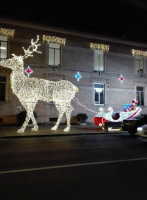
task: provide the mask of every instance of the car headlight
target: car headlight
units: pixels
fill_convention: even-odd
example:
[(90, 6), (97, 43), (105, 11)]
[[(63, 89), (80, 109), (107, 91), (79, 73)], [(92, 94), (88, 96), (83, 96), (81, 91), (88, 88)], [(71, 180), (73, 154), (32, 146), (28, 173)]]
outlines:
[(142, 132), (143, 128), (142, 127), (138, 127), (137, 130), (137, 132)]

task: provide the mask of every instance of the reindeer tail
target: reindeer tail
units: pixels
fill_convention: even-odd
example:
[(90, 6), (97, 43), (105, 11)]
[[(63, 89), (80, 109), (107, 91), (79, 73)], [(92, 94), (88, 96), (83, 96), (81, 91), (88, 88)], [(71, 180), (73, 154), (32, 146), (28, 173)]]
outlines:
[(74, 87), (73, 88), (76, 93), (80, 91), (79, 90), (78, 87), (74, 85)]

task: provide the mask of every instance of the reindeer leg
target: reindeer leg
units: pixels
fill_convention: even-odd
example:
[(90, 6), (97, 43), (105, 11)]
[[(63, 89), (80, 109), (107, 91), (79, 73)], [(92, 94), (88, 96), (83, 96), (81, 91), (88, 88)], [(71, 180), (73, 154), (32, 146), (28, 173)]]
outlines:
[(37, 131), (38, 130), (38, 126), (35, 118), (33, 113), (32, 111), (31, 119), (33, 123), (34, 127), (30, 130), (34, 131)]
[(64, 113), (63, 111), (59, 111), (59, 114), (58, 119), (54, 127), (51, 128), (51, 130), (57, 130), (58, 127), (60, 123)]
[(73, 108), (70, 104), (67, 108), (66, 115), (67, 121), (67, 125), (65, 129), (63, 130), (66, 132), (68, 132), (70, 129), (70, 119), (71, 113), (73, 109)]
[(19, 128), (17, 132), (19, 133), (23, 133), (25, 131), (26, 127), (27, 126), (30, 119), (30, 117), (28, 113), (28, 111), (25, 119), (25, 121), (20, 129)]
[(22, 127), (17, 131), (21, 133), (25, 131), (26, 127), (27, 126), (29, 121), (30, 121), (31, 118), (34, 126), (32, 129), (33, 131), (37, 131), (38, 129), (37, 122), (36, 121), (33, 113), (36, 103), (25, 103), (23, 102), (22, 104), (25, 108), (27, 112), (26, 118), (25, 121), (22, 126)]

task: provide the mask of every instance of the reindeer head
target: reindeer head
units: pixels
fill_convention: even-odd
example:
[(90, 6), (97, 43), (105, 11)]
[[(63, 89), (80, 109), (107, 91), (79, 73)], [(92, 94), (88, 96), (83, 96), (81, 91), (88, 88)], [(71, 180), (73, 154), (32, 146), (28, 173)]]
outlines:
[(22, 56), (17, 56), (13, 54), (12, 53), (13, 58), (5, 60), (0, 61), (0, 66), (5, 67), (11, 69), (15, 71), (16, 70), (18, 70), (23, 67), (24, 63)]
[(39, 45), (40, 47), (40, 44), (37, 44), (39, 39), (39, 38), (38, 34), (37, 37), (36, 41), (33, 41), (33, 39), (31, 40), (31, 44), (28, 49), (26, 49), (23, 47), (22, 47), (24, 51), (24, 56), (17, 56), (14, 54), (12, 54), (13, 58), (5, 60), (0, 61), (0, 66), (12, 69), (14, 71), (22, 70), (24, 65), (24, 59), (28, 57), (33, 57), (33, 52), (42, 53), (38, 51), (37, 50)]

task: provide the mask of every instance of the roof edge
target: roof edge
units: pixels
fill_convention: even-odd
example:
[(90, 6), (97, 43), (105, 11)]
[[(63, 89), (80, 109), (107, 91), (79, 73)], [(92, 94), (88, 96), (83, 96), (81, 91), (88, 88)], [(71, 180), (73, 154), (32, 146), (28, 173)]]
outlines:
[(52, 26), (42, 25), (38, 23), (36, 23), (25, 21), (18, 20), (14, 19), (4, 18), (0, 18), (0, 23), (17, 26), (21, 27), (34, 29), (47, 31), (51, 32), (60, 33), (72, 36), (80, 37), (88, 39), (92, 39), (99, 40), (106, 42), (110, 42), (120, 44), (133, 46), (147, 48), (147, 44), (139, 42), (131, 41), (127, 40), (123, 40), (111, 37), (108, 37), (100, 35), (89, 33), (73, 30), (62, 28)]

